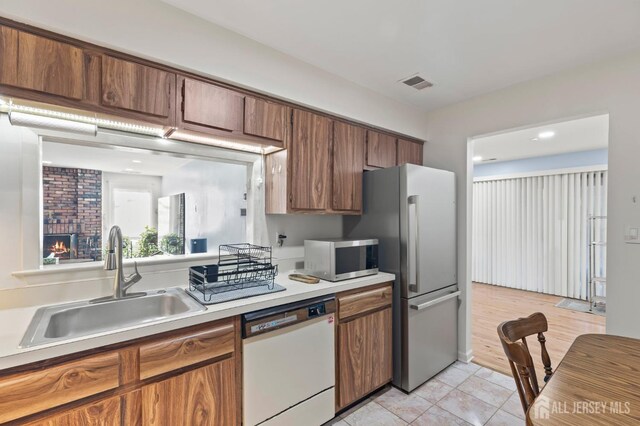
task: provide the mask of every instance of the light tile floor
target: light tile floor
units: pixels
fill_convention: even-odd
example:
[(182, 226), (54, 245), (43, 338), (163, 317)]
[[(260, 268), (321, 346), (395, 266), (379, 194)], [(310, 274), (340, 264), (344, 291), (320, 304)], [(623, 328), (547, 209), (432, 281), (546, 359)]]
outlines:
[(455, 425), (520, 426), (525, 424), (524, 416), (513, 378), (472, 363), (468, 364), (457, 362), (408, 395), (392, 387), (385, 388), (325, 425), (342, 426), (430, 425)]

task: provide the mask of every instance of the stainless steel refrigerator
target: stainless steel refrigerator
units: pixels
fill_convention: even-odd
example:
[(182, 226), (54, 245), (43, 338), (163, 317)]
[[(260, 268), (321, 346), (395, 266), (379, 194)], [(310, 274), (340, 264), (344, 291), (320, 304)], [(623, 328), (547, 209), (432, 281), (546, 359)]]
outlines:
[(457, 332), (459, 297), (456, 275), (456, 236), (455, 173), (447, 171), (408, 164), (402, 166), (365, 172), (364, 180), (363, 216), (344, 218), (345, 235), (350, 238), (377, 238), (379, 242), (379, 270), (396, 274), (393, 303), (394, 385), (408, 392), (414, 389), (457, 360)]

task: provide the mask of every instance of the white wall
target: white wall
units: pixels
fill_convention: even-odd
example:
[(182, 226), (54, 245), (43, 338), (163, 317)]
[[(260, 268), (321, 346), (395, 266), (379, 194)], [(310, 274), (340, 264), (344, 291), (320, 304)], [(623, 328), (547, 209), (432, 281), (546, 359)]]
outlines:
[(398, 102), (247, 38), (189, 14), (157, 0), (127, 0), (91, 1), (63, 0), (21, 0), (0, 2), (0, 15), (22, 22), (171, 65), (201, 73), (296, 102), (417, 137), (424, 136), (423, 115), (413, 107)]
[(468, 138), (538, 124), (561, 121), (569, 118), (606, 113), (610, 113), (609, 158), (609, 169), (608, 284), (607, 327), (608, 333), (640, 337), (640, 324), (637, 303), (640, 298), (640, 245), (627, 245), (622, 242), (625, 224), (640, 226), (640, 203), (632, 201), (640, 194), (640, 167), (636, 166), (640, 154), (640, 52), (524, 83), (442, 109), (427, 114), (427, 140), (424, 155), (426, 165), (454, 170), (458, 176), (459, 270), (458, 274), (464, 295), (463, 310), (460, 323), (460, 350), (471, 351), (470, 318), (470, 270), (471, 246), (470, 242), (471, 184), (473, 166), (469, 154)]

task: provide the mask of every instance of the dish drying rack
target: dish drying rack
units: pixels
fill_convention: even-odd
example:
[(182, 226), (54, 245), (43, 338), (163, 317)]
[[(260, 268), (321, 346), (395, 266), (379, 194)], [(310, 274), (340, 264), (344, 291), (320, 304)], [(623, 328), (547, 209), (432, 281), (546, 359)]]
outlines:
[(219, 257), (218, 264), (191, 267), (189, 271), (189, 293), (203, 304), (214, 304), (284, 290), (285, 288), (274, 283), (277, 272), (277, 265), (272, 264), (272, 247), (260, 246), (247, 243), (239, 244), (225, 244), (219, 246)]

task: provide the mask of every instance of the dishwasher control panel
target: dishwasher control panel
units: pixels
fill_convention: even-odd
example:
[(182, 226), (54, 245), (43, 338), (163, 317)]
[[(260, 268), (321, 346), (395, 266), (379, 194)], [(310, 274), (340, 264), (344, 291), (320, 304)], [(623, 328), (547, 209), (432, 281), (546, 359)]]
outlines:
[(299, 323), (335, 313), (336, 311), (336, 303), (334, 295), (321, 297), (254, 312), (242, 315), (242, 332), (243, 338), (245, 338), (273, 331)]
[(326, 314), (326, 307), (324, 302), (313, 305), (307, 308), (308, 312), (308, 318), (312, 318)]

